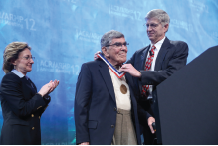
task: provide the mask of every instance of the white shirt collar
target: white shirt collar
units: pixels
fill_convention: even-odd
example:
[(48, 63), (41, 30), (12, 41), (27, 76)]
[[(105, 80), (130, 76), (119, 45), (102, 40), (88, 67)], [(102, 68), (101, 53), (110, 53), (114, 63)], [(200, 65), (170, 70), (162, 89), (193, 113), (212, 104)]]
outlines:
[(28, 81), (29, 78), (22, 73), (14, 69), (10, 72), (12, 72), (16, 74), (17, 75), (21, 78), (25, 76)]
[(150, 49), (153, 45), (157, 48), (155, 49), (159, 49), (158, 50), (162, 47), (161, 46), (163, 43), (166, 37), (164, 35), (164, 38), (159, 41), (155, 44), (150, 43), (151, 45)]

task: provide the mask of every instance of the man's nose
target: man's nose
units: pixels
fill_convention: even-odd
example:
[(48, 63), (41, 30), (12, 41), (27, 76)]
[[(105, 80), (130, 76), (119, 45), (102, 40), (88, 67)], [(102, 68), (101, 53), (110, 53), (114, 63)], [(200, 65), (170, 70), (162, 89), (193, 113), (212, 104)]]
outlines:
[(153, 28), (149, 25), (147, 28), (147, 31), (151, 31), (152, 29)]
[(127, 46), (126, 46), (122, 44), (121, 49), (123, 51), (127, 52), (128, 51)]

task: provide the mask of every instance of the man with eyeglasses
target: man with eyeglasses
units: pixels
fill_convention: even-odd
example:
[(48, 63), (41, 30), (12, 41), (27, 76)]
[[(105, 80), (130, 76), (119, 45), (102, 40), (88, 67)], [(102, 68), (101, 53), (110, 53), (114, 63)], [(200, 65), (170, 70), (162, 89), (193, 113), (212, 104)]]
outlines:
[[(159, 118), (159, 113), (158, 109), (157, 100), (156, 86), (181, 68), (186, 65), (188, 54), (188, 46), (185, 42), (179, 41), (172, 41), (167, 38), (164, 34), (168, 31), (170, 19), (168, 15), (165, 11), (159, 9), (155, 9), (148, 12), (145, 18), (146, 22), (145, 26), (147, 29), (147, 35), (151, 42), (150, 45), (143, 48), (135, 52), (128, 62), (121, 67), (120, 71), (128, 72), (133, 76), (134, 80), (134, 84), (138, 93), (138, 103), (142, 109), (139, 108), (138, 113), (140, 124), (144, 126), (144, 144), (152, 144), (154, 139), (157, 135), (157, 143), (162, 143), (161, 138), (161, 132)], [(154, 134), (155, 132), (152, 126), (155, 121), (156, 127), (156, 136)], [(147, 110), (150, 114), (146, 113)]]
[(90, 144), (95, 145), (132, 145), (141, 144), (140, 139), (140, 131), (137, 113), (137, 104), (133, 89), (132, 88), (133, 83), (132, 76), (128, 73), (120, 72), (118, 71), (121, 65), (126, 62), (127, 48), (128, 43), (126, 42), (123, 34), (117, 31), (111, 30), (103, 35), (101, 42), (102, 53), (98, 55), (98, 59), (94, 61), (83, 64), (79, 75), (78, 80), (76, 87), (75, 102), (75, 107), (74, 111), (75, 115), (76, 135), (76, 144), (86, 145)]

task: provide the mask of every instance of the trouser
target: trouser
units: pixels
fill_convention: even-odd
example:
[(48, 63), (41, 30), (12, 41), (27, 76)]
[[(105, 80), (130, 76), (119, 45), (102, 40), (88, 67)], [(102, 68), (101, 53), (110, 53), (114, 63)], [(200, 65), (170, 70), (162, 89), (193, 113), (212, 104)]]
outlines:
[(122, 109), (118, 109), (117, 111), (116, 122), (115, 129), (112, 142), (111, 144), (114, 145), (137, 145), (137, 142), (135, 130), (133, 124), (131, 115), (131, 111), (124, 110)]

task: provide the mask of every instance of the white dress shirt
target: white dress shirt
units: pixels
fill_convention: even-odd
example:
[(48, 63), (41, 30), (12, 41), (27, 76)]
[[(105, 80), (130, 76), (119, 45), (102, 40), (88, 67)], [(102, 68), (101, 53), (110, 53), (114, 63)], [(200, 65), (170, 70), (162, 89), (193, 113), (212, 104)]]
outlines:
[[(115, 96), (116, 101), (117, 109), (120, 108), (118, 109), (129, 110), (127, 111), (131, 110), (131, 106), (130, 93), (128, 84), (126, 82), (125, 76), (124, 76), (120, 78), (118, 78), (109, 68), (109, 71), (111, 78), (114, 90)], [(123, 94), (120, 90), (120, 87), (122, 84), (126, 86), (127, 90), (127, 93)]]
[[(147, 57), (146, 62), (149, 56), (149, 52), (151, 49), (153, 45), (157, 48), (154, 49), (154, 57), (152, 62), (151, 67), (149, 71), (154, 71), (156, 60), (158, 54), (163, 43), (165, 39), (165, 37), (159, 41), (155, 44), (153, 44), (151, 42), (149, 50), (147, 54)], [(151, 99), (152, 97), (153, 85), (150, 85), (149, 88), (149, 95), (147, 99)]]

